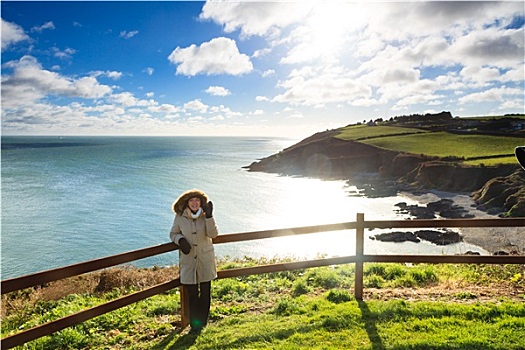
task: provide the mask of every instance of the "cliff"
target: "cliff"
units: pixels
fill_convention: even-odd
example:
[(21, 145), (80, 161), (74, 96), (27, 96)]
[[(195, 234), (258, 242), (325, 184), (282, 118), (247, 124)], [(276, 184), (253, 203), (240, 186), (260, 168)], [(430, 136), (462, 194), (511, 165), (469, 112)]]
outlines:
[(262, 159), (246, 167), (250, 171), (256, 171), (313, 177), (328, 179), (348, 179), (357, 173), (376, 172), (385, 164), (390, 162), (398, 153), (384, 150), (358, 142), (342, 140), (334, 137), (340, 132), (336, 130), (331, 130), (318, 133), (276, 154)]
[(356, 141), (347, 141), (335, 137), (341, 130), (337, 129), (317, 133), (278, 153), (257, 161), (246, 167), (250, 171), (255, 171), (312, 177), (326, 179), (339, 179), (350, 180), (360, 188), (373, 188), (382, 193), (390, 193), (401, 189), (411, 191), (439, 190), (453, 192), (473, 192), (473, 199), (479, 204), (481, 209), (507, 216), (521, 217), (525, 215), (525, 172), (516, 164), (493, 166), (469, 166), (457, 161), (449, 161), (435, 157), (427, 157), (420, 155), (408, 154), (382, 149)]

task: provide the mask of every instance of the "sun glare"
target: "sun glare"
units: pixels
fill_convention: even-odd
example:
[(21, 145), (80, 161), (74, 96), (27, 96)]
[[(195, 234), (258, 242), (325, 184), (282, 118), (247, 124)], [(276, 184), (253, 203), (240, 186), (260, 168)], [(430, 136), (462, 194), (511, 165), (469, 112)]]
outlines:
[(363, 19), (356, 14), (359, 12), (356, 8), (360, 4), (330, 3), (321, 3), (316, 6), (311, 17), (306, 24), (310, 43), (310, 49), (313, 55), (317, 55), (329, 60), (333, 60), (347, 45), (353, 31), (361, 25)]

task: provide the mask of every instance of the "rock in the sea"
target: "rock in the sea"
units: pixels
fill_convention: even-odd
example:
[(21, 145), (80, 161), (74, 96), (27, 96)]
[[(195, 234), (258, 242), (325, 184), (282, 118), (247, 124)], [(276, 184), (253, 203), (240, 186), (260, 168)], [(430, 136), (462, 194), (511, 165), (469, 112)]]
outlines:
[(436, 213), (443, 218), (471, 218), (475, 216), (469, 214), (467, 210), (462, 207), (455, 205), (453, 201), (449, 199), (439, 199), (441, 200), (429, 203), (425, 206), (409, 205), (405, 202), (396, 203), (398, 204), (394, 205), (400, 208), (396, 211), (401, 214), (408, 214), (418, 219), (432, 219), (436, 218)]
[(377, 240), (384, 242), (404, 242), (409, 241), (414, 242), (419, 244), (420, 240), (414, 233), (411, 232), (396, 231), (392, 232), (378, 234), (369, 238)]
[(482, 255), (478, 252), (472, 251), (469, 250), (464, 253), (461, 255)]
[(378, 234), (370, 237), (370, 239), (378, 240), (384, 242), (405, 242), (409, 241), (412, 242), (419, 243), (421, 239), (428, 241), (437, 245), (446, 245), (461, 242), (462, 238), (459, 233), (453, 231), (447, 230), (440, 231), (432, 230), (421, 230), (414, 232), (396, 231)]
[(427, 208), (428, 208), (436, 212), (447, 210), (451, 208), (453, 204), (453, 200), (449, 199), (441, 199), (438, 201), (432, 202), (427, 204)]
[(497, 251), (492, 254), (494, 255), (510, 255), (509, 252), (500, 250), (501, 251)]
[(415, 205), (408, 205), (404, 202), (401, 202), (394, 205), (400, 208), (396, 211), (400, 214), (408, 214), (418, 219), (433, 219), (437, 217), (434, 215), (434, 211), (426, 207)]
[(461, 242), (462, 238), (459, 233), (453, 231), (447, 230), (442, 231), (430, 230), (420, 230), (416, 232), (416, 236), (424, 240), (429, 241), (437, 245), (446, 245)]

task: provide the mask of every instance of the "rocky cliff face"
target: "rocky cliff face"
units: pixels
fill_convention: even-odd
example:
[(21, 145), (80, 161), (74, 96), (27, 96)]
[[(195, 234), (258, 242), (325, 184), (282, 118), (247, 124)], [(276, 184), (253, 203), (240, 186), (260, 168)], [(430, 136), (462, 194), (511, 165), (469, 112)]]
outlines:
[(420, 187), (455, 192), (471, 192), (479, 189), (492, 178), (500, 176), (510, 176), (518, 167), (514, 165), (503, 165), (495, 167), (489, 167), (469, 166), (458, 163), (435, 160), (433, 161), (425, 161), (416, 165), (414, 169), (405, 176), (401, 176), (401, 180), (408, 182)]
[(473, 193), (473, 198), (481, 207), (489, 212), (496, 213), (505, 212), (506, 216), (517, 217), (525, 216), (525, 170), (520, 168), (508, 176), (499, 176), (491, 179), (485, 183), (483, 187)]
[(520, 217), (525, 215), (525, 172), (518, 164), (493, 167), (480, 167), (468, 166), (458, 162), (449, 162), (434, 158), (385, 150), (357, 142), (342, 140), (334, 137), (340, 130), (329, 130), (314, 135), (276, 154), (257, 161), (246, 167), (250, 171), (256, 171), (313, 177), (325, 179), (350, 179), (354, 181), (360, 181), (362, 185), (367, 186), (362, 180), (381, 179), (373, 184), (376, 188), (378, 184), (394, 184), (406, 190), (429, 190), (434, 189), (453, 192), (474, 192), (474, 198), (482, 209), (508, 216)]
[(316, 134), (274, 155), (262, 159), (246, 167), (249, 171), (256, 171), (323, 178), (324, 179), (350, 179), (353, 174), (369, 172), (373, 173), (378, 172), (383, 165), (391, 162), (392, 158), (396, 156), (397, 152), (388, 151), (357, 142), (341, 140), (332, 136), (339, 132), (332, 130)]

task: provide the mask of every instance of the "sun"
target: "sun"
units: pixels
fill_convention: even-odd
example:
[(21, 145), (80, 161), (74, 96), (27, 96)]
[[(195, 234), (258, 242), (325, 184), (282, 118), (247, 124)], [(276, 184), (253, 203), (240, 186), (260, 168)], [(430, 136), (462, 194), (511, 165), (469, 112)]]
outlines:
[(314, 56), (328, 60), (332, 60), (339, 56), (347, 47), (358, 29), (363, 27), (365, 24), (362, 8), (362, 4), (357, 3), (323, 2), (316, 4), (312, 11), (311, 15), (305, 23), (304, 37), (305, 39), (305, 47), (310, 56)]

